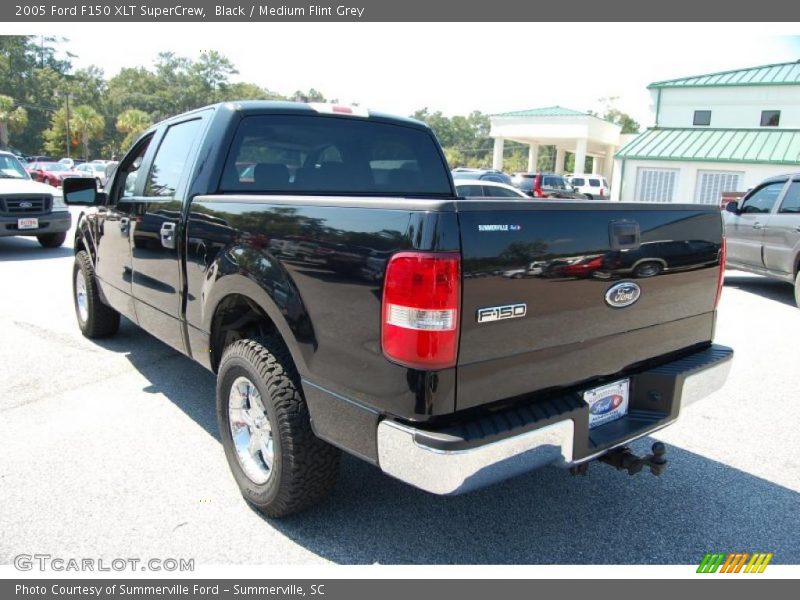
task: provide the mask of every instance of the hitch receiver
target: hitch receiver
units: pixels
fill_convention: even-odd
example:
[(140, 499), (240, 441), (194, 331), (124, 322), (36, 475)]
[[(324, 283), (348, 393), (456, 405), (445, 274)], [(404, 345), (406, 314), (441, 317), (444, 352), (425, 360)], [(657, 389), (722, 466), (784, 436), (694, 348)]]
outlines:
[(666, 453), (666, 448), (664, 444), (660, 442), (655, 442), (651, 447), (652, 454), (642, 457), (637, 456), (627, 447), (622, 447), (615, 449), (599, 458), (598, 460), (614, 467), (618, 470), (625, 470), (632, 476), (638, 473), (646, 466), (648, 466), (652, 474), (658, 476), (662, 474), (666, 469), (667, 464)]

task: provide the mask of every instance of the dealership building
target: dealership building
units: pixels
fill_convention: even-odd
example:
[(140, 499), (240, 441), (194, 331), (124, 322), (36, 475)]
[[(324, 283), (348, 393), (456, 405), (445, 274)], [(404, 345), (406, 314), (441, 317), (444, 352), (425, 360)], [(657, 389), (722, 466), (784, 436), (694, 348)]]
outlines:
[(770, 176), (800, 170), (800, 61), (680, 78), (649, 84), (655, 110), (655, 125), (625, 144), (615, 153), (612, 199), (626, 201), (719, 203), (723, 192), (743, 192)]

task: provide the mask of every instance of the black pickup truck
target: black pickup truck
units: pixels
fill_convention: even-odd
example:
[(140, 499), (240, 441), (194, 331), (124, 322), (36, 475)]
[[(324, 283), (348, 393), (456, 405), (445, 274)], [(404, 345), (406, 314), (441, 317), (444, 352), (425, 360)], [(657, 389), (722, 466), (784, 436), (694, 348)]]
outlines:
[[(269, 516), (287, 516), (323, 498), (334, 486), (340, 448), (371, 463), (390, 475), (435, 494), (457, 494), (552, 463), (581, 472), (595, 458), (632, 473), (645, 468), (659, 474), (666, 464), (662, 444), (644, 458), (634, 455), (625, 444), (674, 422), (686, 405), (721, 387), (727, 375), (733, 350), (712, 344), (725, 253), (719, 209), (705, 206), (458, 198), (444, 156), (431, 130), (422, 123), (345, 106), (243, 101), (207, 107), (159, 123), (137, 140), (102, 193), (91, 180), (65, 180), (66, 202), (86, 206), (75, 235), (74, 300), (79, 327), (90, 338), (115, 334), (122, 315), (217, 374), (218, 425), (227, 459), (246, 500)], [(640, 277), (606, 268), (599, 276), (557, 267), (645, 248), (656, 255), (665, 239), (704, 244), (696, 263)], [(503, 275), (535, 263), (543, 266), (517, 279)]]

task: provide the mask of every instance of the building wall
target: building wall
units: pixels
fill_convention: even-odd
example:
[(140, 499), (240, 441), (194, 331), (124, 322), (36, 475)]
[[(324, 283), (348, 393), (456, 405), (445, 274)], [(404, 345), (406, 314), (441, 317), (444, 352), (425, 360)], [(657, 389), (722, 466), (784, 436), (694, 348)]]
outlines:
[[(658, 161), (629, 159), (624, 161), (624, 174), (621, 160), (617, 159), (615, 163), (615, 179), (617, 183), (612, 189), (612, 200), (631, 201), (641, 201), (636, 196), (637, 178), (640, 168), (654, 169), (672, 169), (677, 170), (673, 202), (695, 202), (698, 171), (741, 172), (739, 190), (722, 190), (726, 191), (744, 191), (756, 185), (766, 178), (799, 170), (788, 165), (701, 162), (685, 161)], [(623, 180), (620, 187), (620, 176)]]
[(698, 128), (760, 128), (761, 110), (781, 110), (779, 129), (800, 129), (800, 86), (792, 85), (778, 86), (701, 87), (697, 88), (662, 88), (660, 102), (658, 100), (658, 90), (651, 90), (655, 105), (659, 106), (657, 127), (693, 127), (694, 110), (712, 110), (710, 126), (698, 126)]

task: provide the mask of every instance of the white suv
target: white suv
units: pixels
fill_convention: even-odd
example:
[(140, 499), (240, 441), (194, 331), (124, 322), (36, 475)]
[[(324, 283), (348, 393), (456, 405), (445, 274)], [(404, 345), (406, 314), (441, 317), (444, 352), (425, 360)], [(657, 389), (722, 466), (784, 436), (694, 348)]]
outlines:
[(589, 199), (597, 199), (604, 200), (610, 198), (610, 192), (608, 184), (604, 176), (593, 174), (588, 175), (577, 175), (567, 176), (566, 178), (576, 191), (584, 195)]

